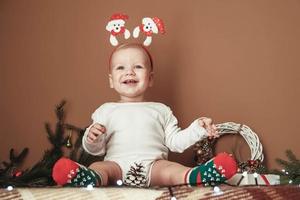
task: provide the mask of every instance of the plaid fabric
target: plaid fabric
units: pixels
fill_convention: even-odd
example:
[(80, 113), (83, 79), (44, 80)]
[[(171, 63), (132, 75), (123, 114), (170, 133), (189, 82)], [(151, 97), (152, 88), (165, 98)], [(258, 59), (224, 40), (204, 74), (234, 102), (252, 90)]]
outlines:
[[(172, 194), (178, 199), (184, 199), (215, 200), (223, 200), (234, 199), (238, 200), (243, 199), (249, 199), (262, 200), (269, 199), (271, 200), (276, 199), (278, 200), (283, 199), (296, 200), (300, 199), (300, 186), (262, 186), (240, 187), (236, 187), (224, 185), (219, 186), (220, 191), (216, 192), (217, 191), (210, 187), (197, 187), (189, 188), (186, 186), (184, 186), (173, 188)], [(170, 191), (165, 191), (160, 197), (155, 200), (168, 200), (171, 198)]]
[(201, 199), (205, 200), (209, 199), (213, 200), (238, 199), (289, 199), (300, 199), (300, 186), (268, 186), (234, 187), (221, 184), (219, 192), (215, 192), (212, 187), (196, 187), (180, 186), (168, 188), (167, 187), (159, 188), (151, 188), (147, 189), (143, 188), (115, 187), (96, 188), (92, 190), (88, 190), (83, 188), (64, 188), (60, 187), (42, 188), (18, 188), (11, 191), (4, 189), (0, 189), (0, 200), (24, 200), (31, 199), (35, 200), (50, 199), (57, 199), (66, 200), (71, 199), (82, 200), (89, 199), (93, 200), (100, 199), (111, 199), (116, 200), (137, 199), (150, 200), (154, 199), (159, 200), (169, 200), (173, 195), (178, 199)]

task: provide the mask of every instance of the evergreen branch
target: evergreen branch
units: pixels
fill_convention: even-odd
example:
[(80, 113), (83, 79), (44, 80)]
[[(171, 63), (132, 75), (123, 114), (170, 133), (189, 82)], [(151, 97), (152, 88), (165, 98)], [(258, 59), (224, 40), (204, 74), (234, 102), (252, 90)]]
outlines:
[(15, 159), (14, 153), (14, 149), (12, 147), (10, 150), (10, 154), (9, 152), (10, 156), (9, 157), (11, 162), (13, 162)]
[(28, 152), (28, 148), (24, 148), (20, 154), (16, 156), (14, 152), (14, 151), (13, 147), (11, 150), (10, 148), (10, 161), (11, 161), (10, 165), (13, 166), (21, 163), (26, 156)]
[(19, 156), (17, 156), (17, 159), (19, 162), (20, 163), (24, 160), (27, 155), (29, 151), (29, 147), (28, 149), (27, 147), (23, 149)]
[(54, 138), (55, 143), (53, 144), (56, 148), (60, 148), (64, 143), (64, 139), (65, 140), (63, 136), (64, 134), (64, 129), (62, 123), (58, 122), (56, 125), (55, 137)]
[(289, 165), (289, 162), (279, 158), (277, 158), (276, 161), (278, 164), (284, 167)]
[(64, 137), (65, 129), (75, 130), (78, 134), (78, 135), (73, 153), (74, 158), (79, 151), (79, 158), (88, 161), (84, 156), (84, 152), (81, 148), (81, 140), (85, 130), (69, 124), (64, 124), (65, 115), (64, 108), (66, 101), (64, 100), (59, 104), (57, 105), (55, 111), (57, 119), (55, 130), (51, 128), (49, 123), (45, 123), (45, 127), (48, 139), (52, 146), (51, 150), (46, 150), (41, 160), (36, 163), (32, 168), (24, 170), (21, 176), (17, 177), (13, 176), (16, 169), (16, 165), (21, 163), (28, 154), (28, 148), (23, 149), (23, 151), (19, 154), (15, 154), (14, 149), (10, 149), (10, 155), (9, 153), (10, 162), (2, 161), (0, 168), (0, 188), (6, 185), (23, 186), (47, 186), (55, 184), (51, 176), (54, 163), (63, 155), (62, 147), (66, 143), (67, 137)]
[(51, 128), (49, 123), (45, 123), (45, 128), (47, 133), (47, 137), (49, 140), (52, 145), (55, 141), (54, 140), (54, 133)]
[(282, 159), (277, 158), (276, 161), (277, 163), (283, 167), (283, 169), (282, 171), (274, 170), (274, 173), (279, 174), (281, 177), (281, 183), (284, 184), (300, 184), (300, 163), (298, 159), (296, 157), (291, 150), (287, 150), (286, 153), (287, 158), (288, 156), (289, 161), (286, 161)]
[(299, 163), (299, 161), (291, 150), (287, 150), (286, 153), (286, 154), (288, 158), (291, 162)]
[(6, 169), (7, 168), (11, 165), (5, 161), (3, 161), (2, 163)]
[(64, 101), (63, 99), (60, 104), (56, 106), (56, 110), (54, 111), (56, 111), (56, 115), (59, 120), (59, 121), (63, 121), (64, 119), (64, 106), (66, 103), (65, 99)]

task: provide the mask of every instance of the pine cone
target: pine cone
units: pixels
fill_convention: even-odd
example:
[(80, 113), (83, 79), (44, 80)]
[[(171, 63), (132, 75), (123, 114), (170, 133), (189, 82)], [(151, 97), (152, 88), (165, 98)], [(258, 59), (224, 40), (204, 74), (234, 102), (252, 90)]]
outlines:
[(144, 169), (145, 167), (141, 164), (133, 163), (136, 165), (130, 167), (130, 171), (127, 172), (126, 177), (124, 183), (125, 185), (139, 187), (145, 187), (147, 182)]

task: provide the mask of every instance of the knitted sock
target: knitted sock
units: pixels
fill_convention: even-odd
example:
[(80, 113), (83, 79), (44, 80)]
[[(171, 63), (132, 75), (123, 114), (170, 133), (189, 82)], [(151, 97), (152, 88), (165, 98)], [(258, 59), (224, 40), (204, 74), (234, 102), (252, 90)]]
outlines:
[(213, 186), (218, 184), (223, 183), (234, 175), (237, 171), (237, 164), (235, 160), (229, 154), (225, 153), (219, 153), (219, 154), (205, 164), (195, 167), (188, 171), (185, 176), (185, 182), (192, 186), (203, 184), (206, 186), (209, 185)]
[(67, 158), (60, 158), (55, 164), (53, 168), (52, 175), (52, 176), (54, 180), (58, 185), (76, 187), (85, 187), (89, 185), (96, 186), (100, 186), (102, 182), (101, 176), (95, 172), (95, 171), (77, 163)]

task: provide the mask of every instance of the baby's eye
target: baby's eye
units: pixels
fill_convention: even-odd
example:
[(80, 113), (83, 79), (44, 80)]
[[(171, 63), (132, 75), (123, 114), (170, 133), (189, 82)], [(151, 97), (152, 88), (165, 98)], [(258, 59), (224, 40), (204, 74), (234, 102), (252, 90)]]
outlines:
[(142, 69), (144, 67), (140, 65), (136, 65), (135, 68), (140, 69)]
[(124, 66), (119, 66), (115, 68), (117, 69), (115, 70), (124, 70)]

